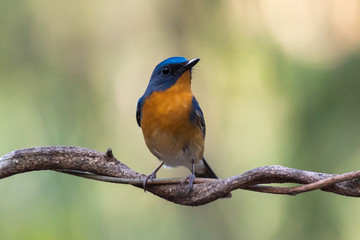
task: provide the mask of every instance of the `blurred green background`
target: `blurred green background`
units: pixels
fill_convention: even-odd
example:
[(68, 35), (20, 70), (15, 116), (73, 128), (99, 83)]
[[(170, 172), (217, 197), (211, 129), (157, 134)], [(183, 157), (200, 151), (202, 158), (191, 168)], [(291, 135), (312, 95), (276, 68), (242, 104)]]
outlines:
[[(143, 94), (154, 66), (167, 57), (180, 55), (189, 58), (201, 57), (193, 76), (193, 90), (204, 111), (207, 125), (205, 156), (219, 177), (229, 177), (259, 166), (279, 164), (290, 167), (330, 173), (342, 173), (359, 169), (360, 145), (360, 2), (356, 0), (340, 1), (270, 1), (239, 1), (235, 0), (217, 1), (113, 1), (81, 1), (1, 0), (0, 6), (0, 156), (19, 148), (49, 145), (68, 145), (88, 147), (103, 152), (111, 146), (117, 158), (138, 172), (149, 174), (159, 163), (147, 148), (135, 120), (135, 109), (138, 98)], [(360, 200), (317, 191), (292, 197), (255, 193), (241, 190), (234, 192), (231, 200), (220, 200), (205, 206), (193, 208), (175, 205), (133, 187), (86, 180), (53, 172), (44, 171), (17, 175), (0, 181), (0, 239), (278, 239), (357, 239), (360, 216)], [(158, 177), (186, 176), (187, 169), (160, 170)]]

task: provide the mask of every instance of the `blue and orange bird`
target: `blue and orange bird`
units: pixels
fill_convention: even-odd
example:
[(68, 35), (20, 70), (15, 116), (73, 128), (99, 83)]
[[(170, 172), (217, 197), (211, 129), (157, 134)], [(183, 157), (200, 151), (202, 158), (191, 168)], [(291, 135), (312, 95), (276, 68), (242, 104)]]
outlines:
[(141, 127), (146, 144), (152, 154), (156, 156), (162, 163), (149, 175), (147, 175), (143, 183), (144, 191), (148, 179), (156, 178), (157, 171), (164, 165), (170, 167), (184, 166), (190, 170), (192, 174), (186, 177), (183, 182), (189, 179), (189, 186), (188, 191), (191, 191), (195, 177), (218, 178), (203, 157), (204, 149), (204, 143), (206, 128), (203, 113), (196, 99), (193, 95), (191, 90), (192, 68), (199, 62), (199, 58), (188, 60), (183, 57), (171, 57), (159, 63), (154, 69), (150, 80), (146, 90), (142, 97), (138, 100), (136, 115), (137, 123)]

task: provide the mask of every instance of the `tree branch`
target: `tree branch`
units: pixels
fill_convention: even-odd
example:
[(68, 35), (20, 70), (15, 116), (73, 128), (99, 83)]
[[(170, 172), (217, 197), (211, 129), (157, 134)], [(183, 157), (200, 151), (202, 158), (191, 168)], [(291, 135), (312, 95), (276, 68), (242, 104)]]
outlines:
[[(239, 175), (224, 179), (210, 179), (196, 178), (194, 184), (193, 191), (187, 194), (187, 185), (180, 185), (181, 179), (155, 179), (147, 183), (147, 191), (167, 200), (178, 204), (196, 206), (206, 204), (221, 198), (229, 196), (230, 192), (238, 189), (242, 189), (266, 193), (294, 195), (318, 189), (325, 191), (347, 196), (360, 197), (360, 171), (357, 171), (339, 175), (305, 171), (275, 165), (256, 168)], [(55, 146), (39, 147), (17, 150), (0, 157), (0, 179), (11, 176), (15, 174), (38, 170), (52, 170), (100, 181), (127, 184), (142, 188), (142, 183), (145, 176), (134, 171), (114, 158), (110, 149), (104, 154), (90, 149), (77, 147)], [(260, 185), (270, 183), (296, 183), (304, 185), (293, 187), (279, 187)]]

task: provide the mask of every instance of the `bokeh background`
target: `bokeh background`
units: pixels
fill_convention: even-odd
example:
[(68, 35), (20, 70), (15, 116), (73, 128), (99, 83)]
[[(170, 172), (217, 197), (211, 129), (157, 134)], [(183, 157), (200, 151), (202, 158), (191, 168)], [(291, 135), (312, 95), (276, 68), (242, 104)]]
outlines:
[[(289, 1), (285, 0), (166, 1), (162, 0), (148, 1), (125, 0), (121, 1), (81, 1), (1, 0), (0, 8), (0, 156), (19, 148), (50, 145), (67, 145), (87, 147), (103, 152), (111, 146), (117, 158), (138, 172), (149, 174), (159, 163), (147, 149), (135, 120), (135, 109), (138, 98), (143, 94), (154, 66), (167, 57), (180, 55), (188, 58), (201, 57), (193, 77), (193, 90), (204, 111), (207, 127), (205, 156), (219, 177), (229, 177), (259, 166), (278, 164), (301, 169), (332, 173), (342, 173), (359, 169), (360, 145), (360, 2), (356, 0)], [(133, 187), (87, 180), (57, 173), (44, 171), (17, 175), (0, 181), (0, 239), (210, 239), (354, 239), (358, 237), (360, 214), (360, 200), (317, 191), (292, 197), (240, 191), (234, 191), (232, 200), (220, 200), (202, 207), (185, 207), (172, 204)], [(186, 176), (187, 169), (160, 170), (158, 177)]]

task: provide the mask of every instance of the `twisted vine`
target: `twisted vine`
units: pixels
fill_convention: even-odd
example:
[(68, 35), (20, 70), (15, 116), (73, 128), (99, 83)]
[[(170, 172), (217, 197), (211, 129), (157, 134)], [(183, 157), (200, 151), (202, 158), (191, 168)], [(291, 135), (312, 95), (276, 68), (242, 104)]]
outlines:
[[(177, 204), (195, 206), (207, 204), (221, 198), (229, 197), (231, 192), (238, 189), (248, 190), (266, 193), (294, 195), (319, 189), (324, 191), (346, 196), (356, 197), (360, 197), (360, 171), (356, 171), (343, 174), (331, 174), (307, 171), (275, 165), (256, 168), (239, 175), (223, 179), (212, 179), (196, 178), (194, 184), (193, 190), (189, 193), (187, 191), (187, 185), (180, 185), (181, 179), (176, 178), (168, 179), (156, 179), (148, 182), (146, 190), (162, 198)], [(0, 157), (0, 179), (21, 173), (38, 170), (51, 170), (66, 173), (99, 181), (128, 184), (142, 189), (142, 183), (145, 175), (136, 172), (116, 159), (113, 155), (110, 148), (105, 154), (94, 150), (79, 147), (57, 146), (48, 146), (46, 147), (39, 147), (16, 150)], [(266, 185), (271, 183), (296, 183), (301, 185), (293, 187), (278, 187)]]

